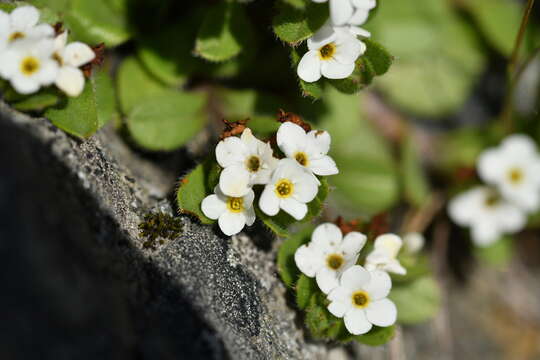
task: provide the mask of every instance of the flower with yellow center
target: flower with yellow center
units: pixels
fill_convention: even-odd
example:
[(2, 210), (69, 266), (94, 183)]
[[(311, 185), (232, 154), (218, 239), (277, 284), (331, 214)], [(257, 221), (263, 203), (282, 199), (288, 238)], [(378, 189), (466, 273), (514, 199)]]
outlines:
[(482, 179), (487, 183), (496, 187), (503, 197), (507, 200), (515, 204), (527, 212), (533, 212), (540, 209), (540, 156), (536, 145), (532, 139), (524, 135), (515, 134), (508, 137), (503, 141), (499, 147), (489, 149), (483, 152), (480, 157), (478, 163), (478, 171)]
[(328, 293), (339, 284), (338, 280), (342, 273), (357, 262), (360, 252), (366, 242), (366, 236), (358, 232), (351, 232), (344, 236), (339, 228), (335, 225), (331, 223), (323, 223), (316, 228), (313, 233), (309, 243), (298, 248), (295, 254), (295, 262), (300, 271), (309, 277), (315, 277), (319, 287), (324, 293)]
[(296, 219), (300, 220), (304, 218), (308, 210), (306, 204), (312, 201), (318, 193), (318, 181), (310, 172), (300, 165), (294, 160), (286, 158), (280, 160), (261, 196), (259, 200), (259, 208), (266, 214), (272, 216), (277, 215), (281, 209), (289, 214)]
[(30, 38), (39, 39), (54, 36), (54, 30), (49, 24), (38, 24), (40, 15), (38, 10), (32, 6), (22, 6), (16, 8), (9, 14), (6, 13), (0, 10), (0, 50), (4, 49), (17, 41)]
[(277, 133), (276, 140), (279, 147), (288, 158), (293, 159), (300, 165), (304, 167), (314, 174), (323, 176), (334, 175), (339, 172), (333, 159), (327, 155), (330, 149), (331, 139), (329, 133), (325, 131), (313, 130), (307, 133), (298, 125), (291, 122), (285, 122), (280, 127)]
[(376, 0), (313, 0), (314, 2), (321, 3), (329, 1), (330, 18), (334, 26), (355, 25), (361, 25), (366, 22), (370, 11), (376, 6)]
[(253, 207), (254, 194), (252, 190), (249, 190), (248, 193), (241, 197), (232, 197), (225, 195), (217, 185), (214, 190), (215, 194), (207, 196), (201, 203), (201, 209), (205, 216), (214, 220), (218, 220), (218, 224), (223, 233), (229, 236), (237, 234), (243, 229), (245, 225), (251, 226), (255, 220), (255, 213)]
[(334, 28), (329, 25), (325, 25), (310, 38), (307, 40), (308, 52), (304, 54), (297, 67), (297, 73), (300, 78), (307, 82), (314, 82), (318, 80), (323, 76), (330, 79), (341, 79), (346, 78), (351, 75), (355, 67), (355, 63), (359, 56), (365, 52), (366, 48), (365, 44), (356, 38), (356, 35), (344, 28)]
[(333, 289), (328, 295), (329, 304), (328, 309), (333, 315), (339, 318), (344, 318), (344, 322), (347, 330), (352, 334), (357, 335), (364, 334), (370, 331), (373, 325), (384, 327), (390, 326), (394, 324), (397, 318), (397, 310), (395, 304), (387, 298), (392, 286), (391, 279), (387, 273), (379, 270), (369, 271), (358, 265), (354, 265), (346, 270), (341, 276), (338, 286)]
[(220, 166), (224, 168), (220, 175), (220, 188), (226, 195), (239, 197), (248, 192), (252, 185), (259, 184), (266, 184), (269, 180), (278, 160), (273, 157), (273, 151), (269, 144), (259, 140), (254, 136), (248, 127), (243, 132), (240, 138), (236, 137), (229, 137), (219, 142), (215, 151), (217, 160)]
[(51, 85), (55, 80), (58, 73), (58, 64), (53, 60), (52, 55), (54, 51), (54, 40), (50, 38), (41, 39), (29, 38), (17, 41), (4, 51), (0, 52), (0, 73), (4, 78), (9, 80), (14, 89), (21, 94), (28, 94), (33, 93), (39, 90), (41, 86)]
[(384, 234), (376, 237), (374, 244), (374, 248), (366, 258), (365, 268), (370, 271), (378, 269), (383, 271), (395, 273), (401, 275), (406, 275), (406, 270), (400, 263), (397, 258), (397, 256), (402, 246), (403, 242), (399, 236), (394, 234)]
[(483, 186), (478, 186), (458, 195), (450, 201), (448, 208), (448, 212), (451, 219), (459, 225), (471, 228), (471, 237), (474, 243), (479, 246), (487, 246), (498, 240), (505, 234), (511, 234), (519, 231), (524, 228), (527, 218), (523, 210), (506, 200), (494, 189)]

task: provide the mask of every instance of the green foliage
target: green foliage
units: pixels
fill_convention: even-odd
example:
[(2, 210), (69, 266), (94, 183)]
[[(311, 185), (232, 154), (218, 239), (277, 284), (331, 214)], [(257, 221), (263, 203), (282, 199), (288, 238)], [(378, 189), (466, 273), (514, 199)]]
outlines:
[(169, 151), (179, 148), (196, 135), (204, 126), (207, 119), (203, 112), (203, 107), (206, 101), (205, 95), (201, 93), (175, 92), (167, 92), (167, 93), (144, 98), (132, 108), (127, 117), (127, 125), (131, 135), (138, 145), (147, 149), (157, 151)]
[(416, 144), (411, 136), (407, 136), (401, 144), (401, 177), (403, 184), (403, 189), (405, 197), (413, 206), (421, 206), (427, 199), (430, 193), (429, 184), (422, 166), (421, 160), (419, 157), (418, 151), (416, 148)]
[(302, 245), (308, 242), (315, 227), (309, 225), (295, 232), (288, 238), (284, 240), (279, 249), (277, 257), (277, 262), (278, 270), (283, 281), (287, 286), (292, 287), (300, 276), (300, 272), (295, 263), (294, 256), (297, 249)]
[(371, 346), (378, 346), (383, 345), (390, 341), (394, 337), (395, 331), (395, 326), (394, 325), (387, 327), (379, 327), (375, 326), (366, 334), (355, 336), (353, 339), (363, 344)]
[[(299, 222), (297, 220), (282, 210), (275, 216), (269, 216), (265, 214), (256, 206), (255, 209), (257, 216), (263, 223), (263, 224), (278, 236), (283, 237), (288, 237), (289, 235), (288, 228), (293, 224)], [(319, 178), (320, 184), (318, 193), (314, 200), (307, 204), (308, 206), (308, 211), (305, 217), (300, 221), (303, 223), (309, 222), (316, 217), (319, 216), (323, 209), (325, 200), (328, 195), (329, 191), (328, 183), (326, 178)]]
[(509, 57), (512, 51), (518, 31), (520, 26), (522, 14), (522, 7), (518, 2), (511, 0), (467, 0), (463, 3), (475, 20), (483, 34), (493, 47), (505, 56)]
[(204, 198), (214, 192), (214, 188), (217, 184), (219, 180), (220, 167), (213, 158), (207, 158), (205, 161), (198, 165), (189, 173), (180, 180), (179, 187), (177, 193), (177, 201), (179, 212), (192, 215), (196, 217), (204, 224), (211, 224), (216, 221), (208, 218), (202, 213), (201, 204)]
[(25, 96), (11, 103), (12, 107), (20, 111), (35, 111), (40, 112), (44, 110), (49, 107), (56, 105), (60, 100), (60, 95), (54, 91), (51, 90), (47, 91), (42, 91), (38, 93), (29, 96)]
[(471, 89), (484, 67), (485, 57), (478, 45), (477, 37), (469, 26), (453, 9), (449, 1), (417, 0), (414, 7), (401, 0), (386, 0), (380, 8), (377, 17), (366, 26), (376, 36), (377, 40), (384, 44), (397, 59), (389, 72), (377, 82), (378, 86), (390, 100), (405, 110), (424, 116), (441, 116), (455, 111), (465, 102)]
[(221, 2), (209, 9), (206, 14), (196, 39), (195, 53), (209, 61), (224, 61), (236, 56), (245, 48), (254, 47), (254, 41), (252, 37), (254, 31), (242, 5), (230, 1), (228, 2)]
[(82, 138), (87, 138), (96, 132), (99, 128), (112, 119), (115, 113), (115, 97), (113, 94), (112, 83), (105, 72), (95, 72), (90, 79), (86, 82), (84, 90), (80, 96), (71, 98), (64, 98), (56, 106), (48, 108), (45, 112), (45, 116), (56, 126), (70, 134)]
[(490, 245), (485, 247), (475, 247), (474, 251), (476, 255), (482, 263), (497, 268), (504, 268), (508, 266), (515, 252), (514, 245), (515, 239), (511, 236), (507, 235)]
[(296, 284), (296, 302), (299, 309), (304, 310), (309, 306), (311, 298), (313, 295), (320, 291), (316, 282), (315, 278), (311, 278), (306, 276), (305, 274), (301, 274)]
[(325, 22), (328, 18), (328, 4), (324, 4), (314, 3), (308, 0), (301, 1), (283, 1), (277, 3), (278, 13), (273, 20), (273, 29), (278, 38), (292, 45), (295, 45), (304, 40), (312, 36)]
[(435, 316), (440, 307), (441, 299), (440, 289), (432, 276), (424, 276), (410, 283), (393, 287), (389, 297), (396, 305), (398, 312), (398, 317), (397, 321), (402, 324), (414, 324), (426, 321)]
[(335, 90), (329, 89), (325, 94), (325, 100), (329, 110), (320, 119), (318, 127), (329, 131), (332, 137), (332, 145), (330, 154), (338, 165), (339, 174), (329, 177), (329, 182), (336, 188), (332, 195), (343, 209), (349, 209), (356, 214), (361, 213), (373, 215), (388, 209), (398, 201), (398, 188), (396, 164), (392, 158), (389, 147), (360, 112), (364, 98), (356, 96), (341, 94)]

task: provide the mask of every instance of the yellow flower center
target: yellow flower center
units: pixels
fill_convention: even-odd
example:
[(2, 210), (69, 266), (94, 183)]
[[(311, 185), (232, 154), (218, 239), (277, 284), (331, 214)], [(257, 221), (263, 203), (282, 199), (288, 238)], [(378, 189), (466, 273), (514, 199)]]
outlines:
[(21, 39), (26, 37), (26, 35), (24, 33), (20, 32), (16, 31), (18, 32), (13, 32), (8, 38), (10, 42), (12, 42), (18, 39)]
[(249, 172), (256, 172), (260, 169), (261, 163), (259, 157), (255, 156), (252, 156), (246, 160), (246, 166)]
[(27, 76), (31, 76), (32, 75), (39, 70), (40, 66), (40, 62), (37, 58), (30, 56), (28, 56), (22, 60), (20, 67), (22, 73)]
[(286, 198), (291, 196), (293, 192), (294, 188), (293, 184), (290, 180), (286, 179), (281, 179), (276, 183), (275, 190), (276, 194), (281, 198)]
[(524, 177), (523, 171), (521, 169), (517, 168), (512, 168), (508, 173), (508, 178), (511, 183), (515, 185), (516, 185), (522, 182)]
[(303, 166), (307, 166), (308, 162), (308, 158), (306, 154), (303, 152), (297, 152), (294, 156), (294, 157), (299, 164)]
[(336, 254), (331, 254), (326, 259), (328, 267), (334, 270), (338, 270), (343, 264), (344, 263), (344, 259), (342, 255)]
[(227, 207), (229, 210), (230, 211), (236, 213), (242, 212), (244, 208), (243, 203), (243, 198), (231, 197), (229, 197), (227, 201)]
[(319, 49), (319, 56), (321, 60), (330, 60), (334, 55), (336, 51), (336, 46), (334, 43), (330, 43), (325, 45)]
[(370, 301), (370, 298), (367, 292), (363, 291), (357, 291), (353, 293), (351, 298), (352, 300), (353, 305), (358, 308), (363, 308), (367, 307)]

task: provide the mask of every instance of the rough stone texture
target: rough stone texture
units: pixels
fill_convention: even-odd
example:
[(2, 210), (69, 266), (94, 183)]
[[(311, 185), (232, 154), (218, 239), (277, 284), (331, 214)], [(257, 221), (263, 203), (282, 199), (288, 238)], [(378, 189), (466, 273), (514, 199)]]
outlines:
[(390, 345), (376, 349), (358, 345), (343, 348), (329, 347), (304, 339), (301, 325), (277, 276), (274, 261), (278, 244), (259, 228), (231, 239), (219, 236), (217, 231), (182, 216), (185, 231), (179, 238), (166, 242), (155, 250), (143, 249), (137, 227), (143, 215), (151, 211), (173, 212), (169, 198), (177, 176), (193, 163), (184, 153), (172, 158), (175, 166), (157, 166), (164, 161), (151, 161), (130, 149), (112, 129), (106, 129), (84, 142), (69, 137), (46, 121), (21, 114), (0, 103), (0, 278), (1, 282), (0, 311), (0, 359), (289, 359), (400, 359), (478, 359), (536, 359), (540, 354), (538, 301), (540, 297), (538, 269), (522, 269), (518, 262), (510, 270), (484, 270), (469, 273), (469, 287), (445, 281), (445, 307), (437, 319), (427, 324), (401, 329)]

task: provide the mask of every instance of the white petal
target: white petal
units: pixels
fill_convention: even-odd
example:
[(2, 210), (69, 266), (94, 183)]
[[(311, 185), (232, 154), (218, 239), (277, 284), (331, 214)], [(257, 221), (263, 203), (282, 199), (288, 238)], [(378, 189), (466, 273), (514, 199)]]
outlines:
[(365, 310), (368, 321), (375, 325), (383, 327), (391, 326), (396, 322), (397, 316), (397, 309), (394, 303), (385, 297), (384, 299), (379, 300), (370, 302), (368, 306)]
[(243, 204), (245, 208), (251, 208), (253, 205), (254, 198), (255, 196), (253, 190), (249, 189), (247, 193), (243, 197)]
[(297, 220), (302, 220), (307, 213), (308, 209), (306, 204), (298, 201), (292, 197), (288, 197), (290, 198), (281, 199), (280, 206), (283, 210), (289, 214)]
[(245, 144), (237, 137), (232, 136), (225, 139), (219, 142), (215, 149), (216, 159), (220, 166), (224, 168), (236, 163), (242, 163), (245, 159), (247, 152), (247, 148)]
[(391, 258), (395, 258), (399, 252), (401, 248), (403, 243), (401, 239), (398, 235), (392, 234), (384, 234), (377, 237), (374, 244), (375, 249), (384, 251), (387, 255), (387, 256)]
[(55, 37), (54, 44), (55, 44), (54, 49), (55, 47), (55, 52), (57, 52), (61, 55), (63, 54), (63, 50), (65, 47), (67, 43), (68, 33), (68, 31), (65, 31)]
[(297, 69), (297, 74), (299, 78), (306, 82), (310, 83), (318, 81), (321, 77), (321, 61), (318, 55), (318, 52), (314, 50), (310, 50), (303, 56), (298, 64)]
[(331, 79), (341, 79), (346, 78), (353, 73), (355, 67), (355, 63), (345, 64), (340, 63), (335, 60), (331, 59), (332, 60), (322, 61), (321, 66), (321, 72), (324, 77)]
[(351, 297), (352, 295), (352, 291), (351, 291), (345, 287), (339, 286), (335, 288), (327, 295), (327, 299), (331, 301), (339, 301), (349, 306), (350, 307), (352, 307)]
[(287, 157), (292, 158), (297, 151), (304, 151), (307, 139), (307, 134), (300, 126), (295, 124), (291, 122), (284, 122), (279, 128), (276, 137), (277, 144)]
[(331, 223), (324, 223), (316, 227), (312, 234), (311, 239), (311, 243), (318, 248), (325, 249), (330, 245), (333, 247), (340, 245), (342, 242), (342, 233), (340, 229), (335, 224)]
[(39, 90), (40, 86), (39, 82), (36, 79), (24, 76), (25, 75), (15, 75), (11, 80), (11, 84), (16, 91), (21, 94), (29, 94), (34, 93)]
[(363, 25), (367, 20), (369, 16), (369, 10), (363, 9), (359, 9), (358, 8), (350, 18), (348, 23), (352, 25)]
[(59, 71), (55, 83), (58, 88), (65, 92), (68, 96), (75, 97), (79, 96), (82, 92), (84, 88), (85, 80), (82, 71), (77, 68), (72, 67), (68, 66), (63, 66)]
[(316, 273), (323, 265), (320, 254), (314, 251), (308, 245), (303, 245), (297, 249), (294, 257), (296, 265), (300, 271), (304, 274), (309, 277), (314, 277)]
[(54, 28), (51, 26), (47, 24), (39, 24), (28, 31), (28, 36), (31, 37), (41, 38), (54, 36)]
[(308, 137), (312, 139), (312, 144), (315, 149), (309, 149), (313, 152), (316, 148), (318, 154), (317, 158), (327, 154), (330, 148), (331, 143), (331, 139), (330, 134), (326, 131), (317, 130), (313, 130), (308, 133)]
[(366, 243), (367, 239), (366, 235), (358, 232), (349, 232), (344, 238), (340, 248), (346, 256), (356, 256), (360, 251)]
[(344, 322), (347, 329), (351, 334), (355, 335), (359, 335), (364, 334), (370, 331), (372, 327), (372, 325), (368, 320), (366, 316), (365, 311), (361, 309), (352, 308), (345, 314), (344, 318)]
[(525, 135), (519, 134), (514, 134), (506, 138), (502, 144), (502, 149), (506, 152), (510, 152), (515, 158), (533, 156), (537, 155), (537, 150), (536, 145), (533, 140), (529, 137)]
[(406, 275), (407, 271), (406, 270), (400, 263), (397, 259), (389, 259), (387, 263), (385, 265), (381, 270), (388, 272), (393, 273), (400, 275)]
[(326, 155), (318, 159), (311, 160), (308, 166), (313, 172), (313, 173), (318, 175), (325, 176), (334, 175), (340, 173), (333, 159)]
[(403, 239), (406, 251), (412, 254), (417, 253), (424, 247), (425, 241), (423, 234), (416, 232), (412, 232), (406, 234)]
[(349, 26), (348, 30), (354, 35), (366, 38), (370, 38), (371, 37), (371, 33), (368, 31), (360, 27), (356, 26)]
[(323, 293), (327, 294), (339, 285), (338, 276), (337, 272), (329, 269), (325, 266), (323, 266), (317, 271), (316, 276), (316, 282), (320, 289)]
[(353, 14), (353, 8), (351, 2), (348, 0), (330, 0), (330, 13), (331, 19), (333, 24), (337, 26), (344, 25), (350, 19)]
[(253, 207), (250, 207), (244, 210), (244, 214), (246, 218), (246, 225), (251, 226), (255, 222), (256, 218), (256, 216), (255, 211)]
[(250, 190), (249, 184), (250, 182), (250, 175), (243, 165), (236, 164), (227, 167), (223, 169), (220, 175), (219, 185), (222, 192), (228, 196), (235, 197), (242, 197), (247, 194)]
[(66, 46), (62, 56), (65, 63), (75, 67), (79, 67), (91, 61), (95, 58), (95, 54), (93, 50), (87, 45), (83, 43), (79, 42), (72, 42)]
[(485, 187), (481, 186), (477, 186), (458, 195), (451, 200), (448, 207), (448, 213), (451, 219), (459, 225), (467, 226), (474, 222), (478, 217), (480, 213), (480, 207), (485, 201), (487, 191), (490, 191)]
[(477, 245), (482, 247), (484, 246), (488, 246), (500, 239), (502, 235), (498, 227), (494, 224), (487, 222), (480, 222), (482, 223), (477, 223), (472, 226), (471, 231), (471, 235), (473, 242)]
[(10, 31), (11, 23), (9, 14), (1, 10), (0, 11), (0, 37), (5, 34), (6, 34)]
[(318, 188), (319, 182), (316, 177), (312, 174), (305, 172), (298, 180), (293, 182), (294, 184), (294, 192), (292, 196), (295, 199), (303, 203), (308, 203), (312, 201), (316, 196), (318, 192)]
[(19, 68), (19, 56), (16, 51), (9, 51), (0, 52), (0, 73), (4, 78), (8, 79), (18, 72)]
[(357, 8), (368, 9), (373, 9), (376, 5), (376, 0), (349, 0), (352, 2), (353, 6)]
[(212, 194), (204, 198), (201, 204), (201, 209), (205, 216), (211, 219), (215, 220), (219, 218), (221, 214), (227, 211), (226, 203), (216, 195)]
[(342, 318), (345, 314), (350, 308), (350, 306), (346, 306), (348, 305), (343, 302), (339, 301), (333, 301), (328, 305), (327, 309), (328, 309), (330, 313), (339, 318)]
[(335, 32), (333, 27), (327, 22), (311, 37), (307, 41), (308, 49), (316, 51), (318, 54), (318, 50), (325, 45), (335, 40), (337, 34)]
[(14, 29), (21, 30), (29, 28), (34, 26), (38, 23), (40, 15), (38, 10), (32, 6), (21, 6), (23, 7), (18, 7), (10, 13), (11, 19), (11, 23)]
[(355, 62), (358, 58), (361, 55), (365, 52), (366, 48), (365, 44), (359, 40), (352, 36), (346, 36), (345, 38), (350, 40), (344, 41), (338, 45), (334, 57), (339, 63), (346, 64), (350, 64)]
[(273, 184), (268, 184), (265, 188), (259, 200), (259, 206), (262, 211), (266, 214), (272, 216), (277, 215), (280, 209), (280, 200), (275, 193), (274, 189), (275, 185)]
[(355, 265), (344, 271), (342, 275), (340, 280), (341, 286), (351, 290), (352, 291), (358, 290), (363, 288), (371, 282), (371, 276), (369, 272), (359, 265)]
[(489, 183), (495, 182), (500, 179), (503, 172), (504, 168), (500, 163), (500, 158), (499, 149), (485, 150), (480, 156), (477, 162), (477, 169), (480, 176), (483, 180)]
[(391, 289), (392, 285), (390, 277), (387, 273), (383, 271), (377, 270), (370, 272), (370, 280), (363, 288), (370, 296), (372, 300), (378, 300), (386, 297), (389, 293)]
[(246, 223), (246, 216), (242, 213), (234, 213), (226, 211), (219, 217), (218, 222), (220, 228), (225, 235), (229, 236), (234, 235), (240, 232), (244, 227)]

